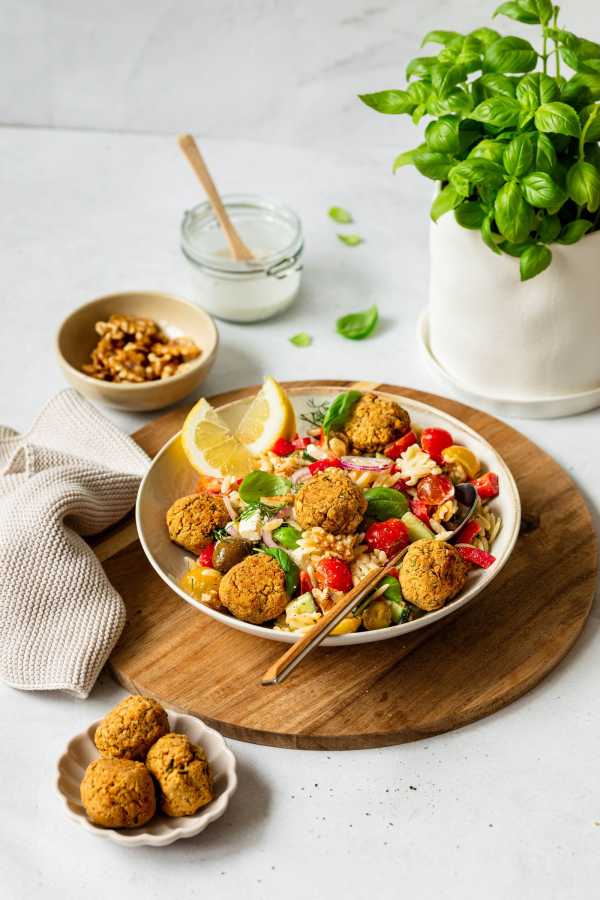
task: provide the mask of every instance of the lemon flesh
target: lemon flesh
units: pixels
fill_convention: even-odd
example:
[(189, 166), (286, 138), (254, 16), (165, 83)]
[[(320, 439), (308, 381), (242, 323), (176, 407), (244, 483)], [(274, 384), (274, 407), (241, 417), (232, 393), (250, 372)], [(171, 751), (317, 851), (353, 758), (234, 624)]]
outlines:
[(267, 375), (263, 386), (251, 404), (241, 421), (235, 435), (238, 441), (245, 446), (248, 451), (255, 456), (268, 450), (281, 438), (290, 439), (296, 434), (296, 420), (293, 407), (285, 390), (271, 377)]
[(231, 432), (226, 424), (205, 399), (201, 399), (192, 409), (186, 418), (181, 433), (182, 446), (190, 464), (199, 473), (213, 477), (233, 476), (237, 478), (243, 477), (255, 468), (253, 456)]

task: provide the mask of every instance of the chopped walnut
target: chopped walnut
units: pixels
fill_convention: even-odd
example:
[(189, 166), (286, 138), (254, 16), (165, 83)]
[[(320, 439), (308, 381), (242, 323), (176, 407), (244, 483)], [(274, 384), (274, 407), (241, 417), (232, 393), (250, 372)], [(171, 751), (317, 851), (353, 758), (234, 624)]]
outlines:
[(197, 345), (188, 337), (170, 338), (164, 334), (157, 323), (150, 319), (129, 317), (121, 314), (114, 314), (106, 321), (96, 322), (95, 329), (100, 338), (90, 357), (90, 362), (81, 367), (85, 373), (99, 380), (118, 382), (139, 383), (167, 378), (183, 370), (184, 366), (199, 356), (201, 352)]

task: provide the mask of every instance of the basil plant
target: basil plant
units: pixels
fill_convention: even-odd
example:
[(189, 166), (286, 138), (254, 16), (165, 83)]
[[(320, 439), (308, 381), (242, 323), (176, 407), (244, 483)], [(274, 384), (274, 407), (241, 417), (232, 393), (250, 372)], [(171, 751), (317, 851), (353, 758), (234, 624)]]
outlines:
[(394, 171), (411, 163), (421, 174), (441, 184), (430, 213), (434, 221), (452, 211), (460, 226), (480, 230), (482, 239), (493, 252), (519, 257), (522, 281), (534, 277), (548, 267), (552, 260), (551, 243), (573, 244), (600, 225), (600, 45), (563, 29), (557, 23), (559, 8), (547, 0), (511, 0), (500, 5), (494, 12), (541, 29), (537, 46), (519, 37), (504, 36), (485, 26), (465, 35), (443, 30), (428, 32), (422, 46), (432, 44), (442, 47), (437, 55), (424, 55), (411, 60), (406, 68), (407, 88), (360, 95), (364, 104), (383, 114), (409, 114), (415, 124), (429, 116), (422, 144), (399, 155), (393, 164)]

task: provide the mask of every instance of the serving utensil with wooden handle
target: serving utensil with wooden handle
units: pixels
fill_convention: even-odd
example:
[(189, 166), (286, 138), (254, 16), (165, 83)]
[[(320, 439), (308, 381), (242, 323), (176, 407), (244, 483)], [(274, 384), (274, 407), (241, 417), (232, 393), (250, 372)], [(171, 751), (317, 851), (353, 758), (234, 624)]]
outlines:
[(335, 627), (340, 622), (396, 567), (407, 551), (407, 547), (392, 557), (384, 567), (373, 570), (366, 575), (364, 579), (350, 591), (342, 596), (338, 602), (320, 618), (316, 624), (284, 653), (263, 675), (261, 681), (262, 685), (281, 684), (293, 670), (312, 650), (320, 644)]
[(224, 232), (234, 259), (242, 261), (251, 261), (255, 259), (254, 255), (244, 243), (230, 219), (209, 171), (193, 136), (189, 134), (180, 134), (177, 139), (180, 147), (204, 188), (219, 223)]

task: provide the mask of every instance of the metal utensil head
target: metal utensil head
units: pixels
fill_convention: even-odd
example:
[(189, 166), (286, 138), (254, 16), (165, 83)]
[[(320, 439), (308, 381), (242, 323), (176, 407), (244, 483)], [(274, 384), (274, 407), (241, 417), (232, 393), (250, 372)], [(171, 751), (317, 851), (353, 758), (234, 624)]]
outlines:
[(460, 537), (460, 533), (466, 524), (470, 521), (474, 514), (477, 506), (478, 496), (476, 489), (471, 483), (462, 483), (455, 486), (455, 492), (454, 496), (458, 503), (467, 508), (467, 512), (457, 527), (455, 527), (447, 539), (448, 543), (454, 541)]

